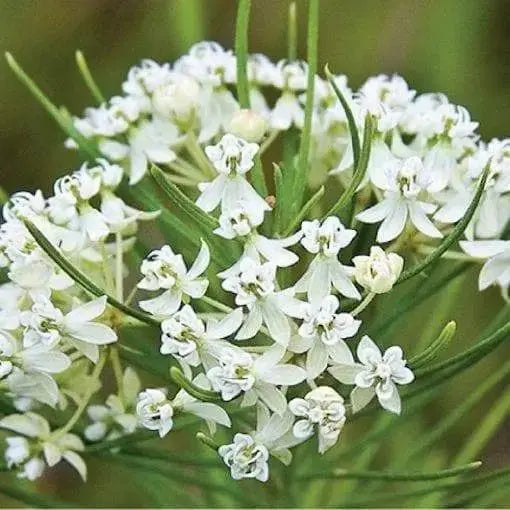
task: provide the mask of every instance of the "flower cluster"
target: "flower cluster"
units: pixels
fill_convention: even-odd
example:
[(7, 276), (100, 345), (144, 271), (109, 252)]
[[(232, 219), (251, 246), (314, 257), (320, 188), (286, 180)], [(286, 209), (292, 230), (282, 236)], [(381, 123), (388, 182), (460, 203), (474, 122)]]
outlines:
[[(325, 79), (315, 75), (312, 111), (305, 113), (309, 70), (305, 61), (273, 62), (261, 54), (248, 57), (249, 109), (243, 108), (235, 93), (237, 61), (233, 53), (212, 42), (201, 42), (172, 65), (146, 60), (130, 70), (119, 95), (71, 120), (79, 137), (66, 141), (69, 148), (86, 139), (98, 157), (55, 182), (54, 195), (45, 199), (41, 193), (15, 193), (4, 207), (0, 236), (0, 266), (5, 268), (8, 281), (0, 286), (0, 389), (19, 411), (0, 420), (0, 427), (19, 434), (7, 437), (6, 461), (22, 478), (34, 479), (63, 458), (84, 477), (83, 440), (107, 445), (142, 427), (166, 436), (186, 413), (206, 422), (212, 435), (218, 425), (234, 427), (232, 401), (253, 426), (234, 435), (231, 443), (215, 448), (235, 478), (268, 479), (270, 455), (289, 465), (292, 447), (316, 437), (319, 454), (335, 446), (350, 418), (373, 400), (386, 410), (399, 415), (402, 405), (399, 389), (415, 379), (399, 345), (381, 350), (366, 333), (370, 319), (360, 315), (379, 294), (389, 293), (400, 281), (404, 266), (429, 254), (470, 213), (461, 252), (448, 251), (443, 255), (474, 260), (489, 258), (480, 274), (480, 289), (498, 283), (506, 294), (510, 281), (510, 243), (505, 237), (510, 211), (510, 144), (507, 140), (482, 143), (466, 109), (452, 104), (441, 94), (416, 94), (401, 77), (376, 76), (353, 93), (342, 75)], [(265, 151), (274, 140), (306, 129), (305, 115), (311, 115), (311, 147), (306, 166), (314, 169), (314, 180), (302, 185), (312, 188), (329, 178), (338, 195), (347, 192), (362, 163), (352, 130), (369, 150), (361, 178), (352, 192), (351, 214), (339, 211), (327, 201), (285, 210), (286, 194), (297, 202), (296, 183), (286, 176), (298, 172), (296, 153), (275, 168), (275, 197), (267, 193)], [(131, 344), (130, 327), (144, 328), (144, 340), (157, 342), (162, 361), (177, 370), (173, 385), (167, 377), (157, 387), (145, 388), (132, 366), (123, 366), (122, 358), (148, 356), (140, 365), (150, 370), (155, 358)], [(126, 204), (121, 185), (124, 179), (142, 197), (150, 184), (144, 176), (152, 165), (174, 192), (169, 210), (149, 193), (161, 211), (143, 211)], [(138, 223), (159, 216), (166, 244), (142, 257)], [(112, 364), (117, 390), (94, 402), (105, 364)], [(77, 407), (68, 422), (48, 422), (42, 415), (47, 405), (63, 412), (68, 405)], [(43, 235), (73, 270), (40, 243)], [(334, 88), (338, 88), (355, 122), (347, 115)], [(129, 296), (124, 294), (124, 284), (138, 278)], [(470, 204), (476, 199), (478, 207), (472, 215)], [(152, 333), (159, 324), (160, 340)], [(141, 310), (130, 307), (133, 299)]]

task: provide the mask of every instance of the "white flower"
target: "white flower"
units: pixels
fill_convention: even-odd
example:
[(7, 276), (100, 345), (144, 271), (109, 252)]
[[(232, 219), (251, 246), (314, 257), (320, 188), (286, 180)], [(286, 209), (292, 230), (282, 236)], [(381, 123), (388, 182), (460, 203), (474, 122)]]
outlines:
[(24, 342), (32, 345), (38, 342), (51, 346), (56, 344), (62, 337), (95, 363), (98, 359), (98, 346), (112, 343), (117, 341), (117, 334), (109, 327), (93, 320), (99, 317), (104, 313), (106, 306), (106, 296), (102, 296), (73, 309), (65, 315), (47, 299), (41, 299), (33, 305), (32, 310), (24, 315), (24, 323), (28, 328), (24, 338)]
[(262, 223), (264, 218), (264, 212), (261, 208), (253, 210), (246, 201), (239, 201), (234, 208), (223, 211), (219, 218), (219, 227), (213, 232), (227, 239), (240, 238), (244, 244), (244, 251), (240, 260), (230, 268), (218, 274), (221, 278), (225, 278), (238, 271), (242, 258), (248, 257), (261, 263), (268, 261), (279, 267), (287, 267), (296, 263), (299, 259), (297, 255), (286, 249), (297, 242), (301, 236), (300, 232), (286, 238), (278, 239), (270, 239), (258, 233), (256, 227)]
[(479, 289), (483, 290), (494, 284), (499, 284), (506, 296), (510, 282), (510, 241), (496, 240), (479, 240), (475, 241), (462, 241), (459, 243), (462, 249), (470, 256), (482, 259), (488, 259), (483, 266), (480, 272), (478, 281)]
[(306, 373), (302, 368), (289, 364), (279, 364), (285, 350), (276, 344), (261, 356), (255, 357), (238, 348), (230, 347), (221, 351), (218, 361), (220, 365), (212, 368), (206, 373), (214, 390), (221, 392), (222, 399), (228, 401), (243, 393), (245, 394), (242, 405), (253, 405), (260, 398), (270, 409), (281, 415), (286, 409), (286, 400), (284, 396), (275, 386), (280, 385), (297, 385), (305, 379)]
[(7, 467), (10, 468), (21, 464), (28, 460), (30, 456), (30, 452), (29, 443), (27, 439), (23, 437), (19, 436), (12, 436), (6, 438), (7, 446), (5, 453), (5, 458), (7, 463)]
[(136, 411), (142, 426), (150, 430), (158, 430), (160, 437), (164, 437), (173, 427), (173, 419), (174, 411), (172, 406), (166, 395), (163, 391), (156, 389), (146, 389), (140, 393), (136, 407)]
[[(87, 474), (87, 470), (84, 460), (75, 452), (84, 450), (84, 444), (78, 436), (68, 433), (61, 434), (57, 432), (52, 434), (49, 424), (45, 418), (33, 412), (28, 412), (24, 414), (14, 414), (7, 416), (0, 420), (0, 427), (21, 434), (37, 445), (36, 450), (42, 450), (46, 464), (51, 468), (63, 459), (73, 466), (85, 482)], [(41, 476), (44, 469), (44, 463), (39, 457), (34, 457), (20, 467), (19, 477), (33, 480)]]
[(317, 254), (305, 273), (295, 285), (296, 292), (307, 292), (310, 302), (317, 302), (329, 294), (332, 286), (343, 295), (350, 298), (357, 299), (361, 297), (358, 291), (351, 281), (352, 268), (343, 265), (339, 262), (337, 257), (340, 250), (350, 244), (357, 231), (345, 228), (339, 219), (334, 216), (330, 216), (321, 224), (319, 220), (303, 221), (301, 229), (303, 236), (300, 242), (306, 250), (313, 254)]
[(145, 174), (149, 163), (165, 164), (173, 161), (177, 157), (171, 147), (177, 143), (178, 139), (178, 130), (176, 126), (170, 122), (153, 120), (152, 122), (146, 121), (141, 123), (135, 128), (133, 127), (130, 131), (128, 144), (112, 140), (104, 140), (100, 142), (99, 147), (103, 154), (115, 161), (127, 161), (129, 174), (130, 178), (129, 182), (133, 185), (139, 182)]
[(367, 405), (375, 394), (382, 407), (397, 414), (401, 412), (401, 401), (396, 384), (403, 385), (411, 383), (414, 379), (414, 374), (406, 365), (401, 347), (395, 346), (390, 347), (382, 354), (379, 348), (368, 336), (364, 336), (358, 345), (357, 354), (360, 363), (350, 362), (336, 365), (330, 368), (329, 372), (337, 379), (344, 384), (355, 384), (356, 388), (351, 392), (351, 402), (355, 413)]
[(424, 167), (419, 157), (412, 157), (402, 161), (396, 160), (382, 169), (376, 185), (384, 190), (384, 199), (379, 203), (363, 211), (356, 216), (358, 220), (367, 223), (376, 223), (384, 220), (379, 228), (377, 235), (377, 241), (381, 243), (391, 241), (401, 234), (409, 217), (413, 225), (421, 232), (429, 237), (438, 238), (443, 236), (427, 216), (435, 211), (437, 206), (419, 199), (419, 195), (430, 186), (430, 176), (424, 173)]
[(245, 178), (245, 174), (254, 166), (254, 158), (259, 149), (257, 144), (248, 142), (231, 134), (225, 134), (217, 145), (206, 147), (205, 151), (207, 156), (219, 174), (213, 181), (199, 184), (201, 194), (196, 202), (199, 207), (208, 212), (214, 210), (220, 203), (223, 209), (231, 209), (240, 201), (246, 201), (252, 209), (270, 210), (269, 205), (257, 193)]
[(149, 300), (139, 302), (141, 308), (155, 315), (164, 316), (170, 316), (179, 308), (184, 294), (193, 298), (200, 298), (205, 294), (208, 284), (208, 280), (200, 277), (209, 264), (210, 258), (208, 246), (202, 241), (201, 248), (194, 263), (188, 271), (183, 260), (182, 255), (174, 253), (168, 244), (159, 250), (152, 251), (147, 258), (142, 262), (141, 271), (144, 277), (138, 284), (139, 288), (153, 291), (165, 288), (165, 291), (157, 297)]
[[(160, 437), (164, 437), (173, 427), (173, 419), (174, 415), (180, 412), (184, 412), (193, 414), (205, 420), (209, 424), (217, 423), (224, 426), (231, 427), (231, 422), (226, 412), (218, 405), (206, 402), (202, 402), (191, 396), (185, 390), (180, 390), (173, 400), (168, 400), (166, 395), (162, 390), (154, 389), (148, 389), (140, 393), (136, 410), (142, 425), (150, 430), (158, 430)], [(202, 373), (192, 381), (197, 386), (209, 390), (209, 383), (206, 377)]]
[(347, 313), (336, 313), (340, 305), (338, 298), (330, 295), (315, 303), (303, 305), (303, 322), (299, 329), (299, 334), (302, 338), (299, 351), (307, 350), (306, 367), (309, 378), (313, 379), (319, 376), (325, 369), (329, 360), (339, 363), (348, 362), (351, 356), (349, 349), (343, 339), (352, 337), (356, 334), (361, 324), (361, 320), (356, 320), (353, 316)]
[(23, 465), (18, 475), (18, 477), (22, 479), (26, 479), (30, 481), (34, 481), (42, 476), (45, 468), (45, 464), (43, 460), (37, 457), (33, 457), (27, 462)]
[(370, 252), (370, 256), (361, 255), (353, 258), (353, 262), (355, 267), (354, 274), (355, 279), (359, 284), (370, 292), (379, 294), (389, 292), (397, 280), (402, 270), (404, 261), (398, 254), (392, 253), (386, 253), (378, 246), (372, 246)]
[(161, 339), (162, 344), (160, 350), (161, 354), (171, 354), (178, 360), (183, 361), (192, 366), (197, 366), (201, 363), (210, 368), (213, 364), (214, 357), (220, 349), (228, 345), (223, 339), (233, 334), (241, 325), (243, 318), (242, 310), (238, 308), (219, 321), (209, 319), (206, 325), (195, 313), (191, 306), (185, 305), (181, 310), (177, 312), (170, 318), (162, 322), (161, 327), (162, 332)]
[(234, 437), (233, 443), (219, 447), (218, 452), (225, 463), (231, 470), (231, 475), (234, 480), (239, 480), (245, 478), (254, 478), (260, 481), (264, 482), (268, 480), (269, 471), (268, 464), (269, 453), (266, 447), (262, 444), (257, 443), (250, 435), (238, 433)]
[(238, 306), (247, 306), (248, 314), (243, 326), (236, 335), (236, 339), (245, 339), (252, 338), (259, 331), (263, 324), (266, 325), (272, 338), (278, 343), (286, 345), (290, 338), (290, 325), (288, 316), (299, 316), (301, 302), (294, 298), (292, 289), (276, 292), (275, 281), (276, 266), (271, 261), (262, 264), (248, 257), (243, 257), (235, 271), (229, 273), (221, 286), (226, 290), (236, 294), (235, 301)]
[(317, 430), (319, 442), (318, 451), (322, 454), (334, 445), (337, 441), (341, 430), (346, 420), (345, 413), (344, 400), (338, 393), (328, 386), (320, 386), (307, 393), (304, 398), (295, 398), (289, 402), (289, 408), (294, 415), (302, 418), (295, 423), (293, 429), (293, 434), (299, 439), (306, 439), (313, 435), (315, 429)]

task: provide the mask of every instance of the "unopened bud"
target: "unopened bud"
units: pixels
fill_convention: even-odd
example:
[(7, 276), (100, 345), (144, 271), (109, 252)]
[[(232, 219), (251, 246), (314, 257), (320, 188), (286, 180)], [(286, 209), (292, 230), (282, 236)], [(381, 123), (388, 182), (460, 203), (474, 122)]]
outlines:
[(230, 123), (230, 132), (235, 135), (249, 142), (259, 142), (265, 134), (267, 127), (267, 122), (263, 117), (252, 110), (248, 109), (243, 109), (238, 111), (234, 114)]
[(354, 277), (359, 284), (371, 292), (379, 294), (389, 292), (398, 278), (403, 268), (403, 259), (398, 254), (392, 253), (385, 253), (383, 249), (378, 246), (373, 246), (370, 251), (370, 256), (357, 256), (352, 259), (355, 266)]

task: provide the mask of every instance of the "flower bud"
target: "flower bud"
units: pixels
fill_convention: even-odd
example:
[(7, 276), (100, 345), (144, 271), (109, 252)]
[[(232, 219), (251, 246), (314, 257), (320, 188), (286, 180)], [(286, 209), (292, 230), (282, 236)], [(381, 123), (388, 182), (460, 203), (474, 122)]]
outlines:
[(352, 259), (355, 266), (354, 277), (359, 284), (371, 292), (379, 294), (389, 292), (398, 278), (403, 268), (403, 259), (398, 254), (392, 253), (385, 253), (383, 249), (378, 246), (371, 247), (370, 256), (357, 256)]
[(44, 461), (40, 458), (34, 457), (27, 462), (23, 467), (23, 469), (20, 473), (18, 477), (28, 479), (29, 481), (33, 481), (41, 477), (44, 471), (45, 465)]
[(6, 440), (8, 446), (5, 451), (5, 457), (7, 465), (10, 469), (13, 465), (18, 465), (22, 463), (27, 460), (30, 454), (29, 449), (29, 444), (26, 438), (18, 436), (13, 437), (7, 437)]
[(242, 109), (233, 114), (230, 124), (230, 132), (239, 137), (249, 142), (259, 142), (264, 135), (267, 129), (267, 122), (263, 117), (252, 110), (248, 109)]

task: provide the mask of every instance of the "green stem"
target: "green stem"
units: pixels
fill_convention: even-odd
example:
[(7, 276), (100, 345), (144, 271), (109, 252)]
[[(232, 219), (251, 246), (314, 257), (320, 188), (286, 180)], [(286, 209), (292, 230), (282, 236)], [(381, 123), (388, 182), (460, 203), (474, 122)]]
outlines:
[(105, 99), (100, 89), (94, 79), (90, 71), (89, 67), (83, 54), (80, 50), (77, 50), (75, 54), (76, 63), (81, 74), (84, 80), (86, 85), (90, 91), (92, 95), (96, 100), (100, 104), (105, 103)]
[(357, 307), (355, 308), (350, 312), (353, 317), (355, 317), (361, 313), (371, 302), (376, 296), (376, 293), (369, 292)]
[(78, 421), (85, 410), (93, 394), (97, 391), (96, 382), (98, 381), (105, 364), (106, 358), (106, 349), (101, 354), (98, 362), (95, 366), (92, 372), (89, 387), (85, 393), (80, 403), (67, 423), (61, 428), (53, 432), (52, 439), (56, 439), (71, 431)]
[(367, 114), (365, 118), (364, 132), (363, 147), (362, 147), (358, 165), (355, 169), (352, 179), (348, 187), (344, 191), (336, 203), (331, 208), (325, 216), (325, 217), (337, 214), (339, 212), (347, 206), (351, 201), (363, 179), (367, 170), (370, 157), (372, 139), (374, 130), (374, 121), (371, 115)]
[(396, 282), (398, 284), (403, 282), (422, 272), (445, 253), (453, 244), (459, 240), (472, 218), (482, 197), (488, 177), (490, 169), (490, 160), (485, 168), (478, 185), (474, 196), (469, 206), (464, 215), (451, 232), (433, 252), (426, 256), (424, 260), (403, 273)]
[(336, 84), (335, 80), (327, 65), (325, 66), (325, 74), (342, 106), (346, 116), (349, 128), (353, 153), (353, 167), (355, 170), (358, 166), (361, 148), (359, 132), (357, 126), (353, 113), (348, 102)]
[(320, 199), (324, 195), (325, 189), (322, 185), (317, 191), (305, 204), (292, 222), (283, 233), (283, 237), (286, 237), (292, 233), (301, 223), (306, 217), (310, 211), (314, 206)]
[(78, 269), (74, 266), (61, 254), (35, 225), (28, 220), (25, 220), (25, 225), (37, 243), (46, 254), (69, 276), (80, 286), (86, 291), (94, 296), (99, 297), (106, 295), (107, 301), (110, 305), (133, 318), (151, 325), (159, 327), (160, 322), (152, 316), (131, 308), (120, 302), (112, 296), (106, 293), (94, 283)]
[(307, 182), (307, 177), (311, 144), (311, 135), (314, 97), (315, 83), (315, 79), (317, 71), (317, 63), (319, 23), (319, 0), (308, 0), (308, 17), (307, 40), (307, 60), (308, 64), (307, 85), (303, 127), (301, 135), (296, 176), (294, 184), (295, 191), (294, 195), (297, 207), (301, 205)]
[(396, 473), (377, 471), (349, 471), (342, 469), (338, 469), (328, 472), (318, 472), (305, 475), (298, 477), (299, 480), (306, 481), (326, 478), (329, 479), (354, 479), (377, 480), (411, 482), (419, 482), (447, 478), (452, 477), (478, 469), (482, 463), (478, 461), (460, 467), (437, 471), (430, 473)]
[(201, 388), (196, 385), (191, 381), (186, 378), (180, 369), (174, 366), (170, 370), (170, 377), (177, 385), (183, 389), (192, 396), (202, 401), (209, 402), (217, 402), (222, 400), (220, 394), (216, 392)]
[(235, 42), (235, 52), (237, 60), (237, 90), (238, 100), (241, 108), (250, 108), (249, 87), (247, 72), (248, 48), (248, 29), (251, 4), (251, 0), (239, 0), (236, 23)]
[(290, 62), (295, 61), (297, 57), (297, 23), (296, 2), (292, 1), (289, 6), (288, 13), (288, 30), (287, 57)]

